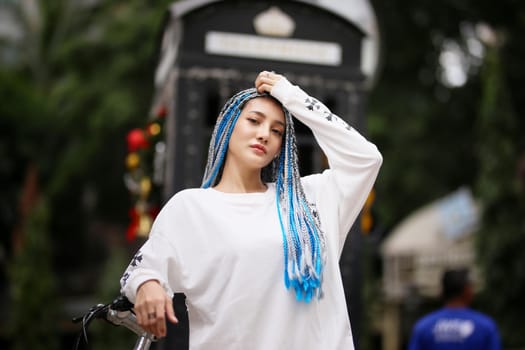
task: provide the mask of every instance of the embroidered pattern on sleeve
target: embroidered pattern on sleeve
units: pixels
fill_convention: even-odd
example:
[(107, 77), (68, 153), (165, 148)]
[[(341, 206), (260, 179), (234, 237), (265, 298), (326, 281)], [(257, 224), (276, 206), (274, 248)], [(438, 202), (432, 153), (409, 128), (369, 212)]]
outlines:
[(143, 259), (143, 255), (142, 252), (138, 251), (132, 259), (132, 260), (129, 266), (136, 267), (141, 263)]
[(139, 250), (134, 256), (131, 261), (128, 267), (122, 277), (120, 281), (121, 287), (124, 288), (127, 282), (133, 271), (134, 270), (140, 265), (143, 259), (143, 255), (141, 251)]
[(329, 109), (320, 102), (314, 98), (310, 97), (305, 99), (304, 103), (307, 109), (311, 111), (317, 111), (322, 114), (325, 119), (330, 122), (334, 122), (344, 127), (345, 129), (351, 131), (352, 127), (348, 125), (345, 121), (336, 115), (332, 113)]
[(123, 289), (125, 285), (126, 285), (129, 278), (131, 274), (130, 272), (125, 272), (120, 281), (121, 286)]

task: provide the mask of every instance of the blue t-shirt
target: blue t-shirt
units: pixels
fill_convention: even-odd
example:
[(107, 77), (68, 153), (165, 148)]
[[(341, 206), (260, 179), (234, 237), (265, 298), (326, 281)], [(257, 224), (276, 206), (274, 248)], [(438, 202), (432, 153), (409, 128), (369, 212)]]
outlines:
[(500, 350), (501, 348), (499, 336), (495, 322), (489, 317), (483, 314), (467, 308), (443, 308), (424, 317), (417, 322), (413, 329), (409, 345), (409, 350), (464, 350), (469, 349), (478, 350)]

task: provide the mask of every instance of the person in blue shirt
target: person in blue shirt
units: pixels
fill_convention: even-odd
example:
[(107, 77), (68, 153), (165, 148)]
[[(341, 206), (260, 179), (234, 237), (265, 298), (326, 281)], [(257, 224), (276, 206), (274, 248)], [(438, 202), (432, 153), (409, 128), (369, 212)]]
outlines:
[(473, 298), (473, 286), (469, 277), (469, 271), (465, 269), (452, 269), (444, 272), (442, 279), (442, 292), (445, 305), (442, 308), (427, 315), (418, 320), (413, 329), (408, 349), (411, 350), (501, 350), (500, 338), (495, 322), (488, 316), (469, 308)]

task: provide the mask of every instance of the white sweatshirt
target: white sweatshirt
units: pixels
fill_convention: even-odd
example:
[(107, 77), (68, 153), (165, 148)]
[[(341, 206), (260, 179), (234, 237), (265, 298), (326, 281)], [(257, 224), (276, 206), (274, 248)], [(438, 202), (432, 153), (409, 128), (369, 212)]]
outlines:
[(280, 350), (319, 350), (354, 349), (350, 325), (339, 267), (339, 260), (345, 239), (376, 179), (382, 160), (377, 148), (320, 103), (282, 78), (273, 88), (271, 93), (299, 120), (312, 129), (314, 136), (328, 159), (330, 168), (321, 173), (301, 178), (308, 201), (316, 204), (326, 241), (327, 259), (323, 274), (323, 297), (307, 303), (296, 301), (294, 290), (287, 290), (284, 284), (284, 258), (282, 236), (276, 206), (275, 184), (270, 183), (265, 193), (223, 193), (212, 188), (184, 190), (174, 195), (163, 208), (154, 222), (149, 238), (133, 259), (121, 280), (122, 292), (134, 303), (137, 289), (144, 281), (157, 279), (168, 293), (181, 292), (185, 294), (189, 317), (190, 337), (190, 350)]

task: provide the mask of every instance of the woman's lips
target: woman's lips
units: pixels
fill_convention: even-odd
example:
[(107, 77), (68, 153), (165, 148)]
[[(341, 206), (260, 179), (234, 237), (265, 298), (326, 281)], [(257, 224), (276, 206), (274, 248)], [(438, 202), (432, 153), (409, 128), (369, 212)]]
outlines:
[(253, 144), (252, 146), (251, 144), (251, 148), (256, 150), (261, 153), (266, 154), (267, 152), (266, 147), (262, 146), (264, 145), (257, 144)]

